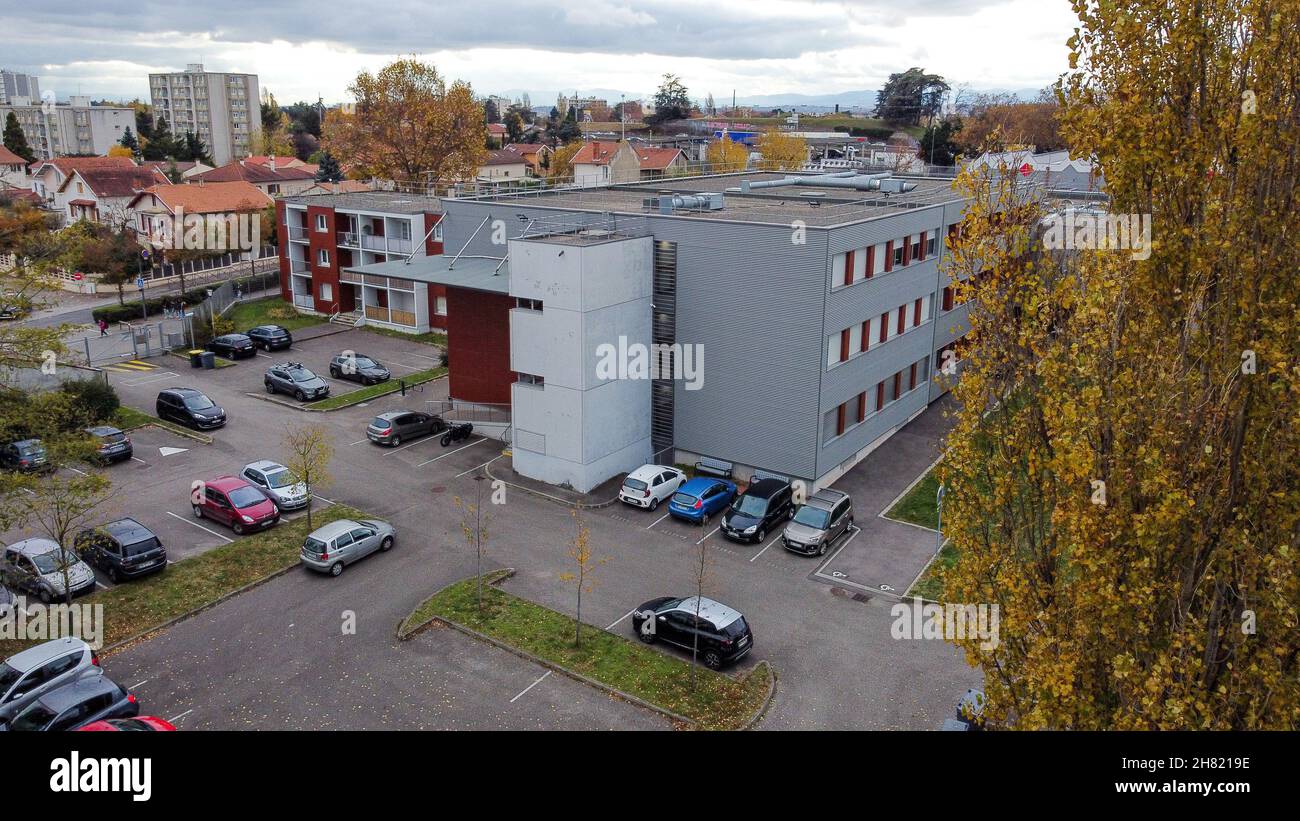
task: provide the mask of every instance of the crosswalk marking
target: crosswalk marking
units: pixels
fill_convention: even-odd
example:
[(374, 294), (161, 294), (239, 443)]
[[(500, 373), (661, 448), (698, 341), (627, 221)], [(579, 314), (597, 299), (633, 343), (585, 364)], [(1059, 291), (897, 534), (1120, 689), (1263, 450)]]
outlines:
[(125, 361), (107, 364), (101, 366), (103, 369), (121, 373), (145, 372), (158, 369), (158, 366), (150, 363), (139, 360), (129, 360)]

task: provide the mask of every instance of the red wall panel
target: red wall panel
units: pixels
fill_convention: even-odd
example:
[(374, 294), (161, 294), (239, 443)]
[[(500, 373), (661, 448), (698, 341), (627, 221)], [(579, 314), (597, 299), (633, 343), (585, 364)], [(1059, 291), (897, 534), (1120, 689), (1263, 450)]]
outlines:
[(449, 369), (449, 391), (452, 398), (476, 402), (509, 404), (510, 389), (514, 376), (510, 368), (509, 312), (514, 302), (508, 295), (486, 293), (448, 286), (447, 291), (448, 311), (447, 322)]

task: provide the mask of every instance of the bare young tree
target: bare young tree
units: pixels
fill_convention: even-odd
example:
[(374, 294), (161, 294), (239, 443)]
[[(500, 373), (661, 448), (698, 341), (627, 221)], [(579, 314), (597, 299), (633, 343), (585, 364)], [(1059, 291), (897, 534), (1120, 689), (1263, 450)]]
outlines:
[(574, 572), (565, 572), (560, 575), (561, 581), (574, 582), (576, 587), (575, 646), (581, 647), (581, 609), (583, 592), (590, 592), (593, 588), (591, 578), (596, 568), (605, 563), (607, 559), (595, 559), (590, 548), (590, 535), (589, 530), (575, 508), (572, 513), (576, 523), (576, 531), (572, 545), (566, 554), (573, 562), (575, 568)]
[(334, 450), (331, 434), (321, 425), (309, 424), (287, 429), (281, 440), (282, 447), (289, 455), (285, 465), (295, 477), (306, 485), (308, 496), (306, 510), (307, 528), (312, 530), (312, 510), (316, 490), (325, 488), (332, 480), (328, 469)]
[(483, 571), (482, 562), (484, 545), (489, 537), (488, 524), (491, 516), (482, 512), (482, 487), (483, 477), (475, 477), (476, 498), (473, 504), (463, 500), (458, 496), (453, 498), (453, 503), (462, 513), (461, 526), (462, 532), (469, 547), (476, 552), (476, 588), (477, 604), (480, 614), (483, 610)]
[[(700, 619), (702, 599), (706, 591), (711, 588), (713, 579), (712, 568), (712, 558), (708, 550), (709, 542), (706, 519), (701, 518), (701, 527), (702, 537), (698, 543), (698, 554), (694, 562), (692, 572), (695, 590), (695, 611), (693, 615), (697, 625)], [(698, 654), (699, 646), (699, 629), (693, 631), (691, 677), (691, 688), (694, 689), (697, 683)]]
[(67, 476), (54, 475), (32, 483), (25, 489), (29, 494), (28, 520), (35, 523), (43, 535), (58, 544), (61, 550), (53, 555), (54, 566), (62, 578), (64, 603), (71, 603), (71, 574), (79, 559), (75, 552), (69, 549), (69, 541), (80, 531), (87, 528), (100, 509), (114, 496), (111, 480), (97, 474)]

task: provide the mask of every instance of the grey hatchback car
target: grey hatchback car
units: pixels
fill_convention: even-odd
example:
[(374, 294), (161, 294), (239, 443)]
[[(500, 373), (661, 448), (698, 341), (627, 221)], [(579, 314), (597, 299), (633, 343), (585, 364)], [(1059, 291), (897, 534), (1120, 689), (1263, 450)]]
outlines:
[(50, 692), (79, 677), (99, 670), (99, 660), (94, 650), (83, 640), (72, 636), (46, 642), (13, 655), (0, 664), (0, 722), (7, 722), (44, 694)]
[(282, 511), (299, 509), (306, 506), (311, 495), (306, 484), (300, 480), (285, 466), (270, 460), (261, 460), (245, 465), (239, 476), (251, 483)]
[(840, 491), (825, 489), (818, 491), (801, 506), (783, 532), (782, 543), (787, 550), (808, 555), (824, 555), (834, 541), (853, 527), (853, 510), (851, 497)]
[(328, 396), (330, 389), (326, 382), (300, 363), (288, 362), (275, 365), (268, 369), (264, 377), (264, 385), (267, 392), (273, 394), (279, 392), (291, 395), (300, 401), (322, 398)]
[(305, 540), (300, 555), (302, 564), (311, 569), (337, 576), (341, 574), (344, 567), (376, 551), (386, 552), (393, 546), (395, 539), (395, 529), (387, 523), (376, 520), (355, 520), (341, 519), (330, 523), (312, 532)]
[(442, 432), (447, 426), (440, 416), (414, 411), (392, 411), (379, 414), (373, 419), (367, 429), (367, 437), (374, 442), (395, 447), (400, 445), (402, 441)]
[(139, 706), (134, 695), (99, 671), (92, 674), (76, 677), (56, 688), (46, 692), (0, 728), (18, 731), (61, 731), (76, 730), (93, 722), (112, 718), (133, 717), (139, 714)]

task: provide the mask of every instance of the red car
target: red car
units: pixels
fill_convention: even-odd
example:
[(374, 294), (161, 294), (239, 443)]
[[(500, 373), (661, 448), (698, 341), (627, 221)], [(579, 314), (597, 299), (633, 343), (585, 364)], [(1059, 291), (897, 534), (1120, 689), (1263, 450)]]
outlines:
[(279, 522), (279, 511), (275, 504), (260, 491), (244, 480), (227, 475), (194, 486), (191, 497), (193, 511), (196, 518), (208, 517), (230, 527), (237, 534), (268, 528)]
[(175, 726), (163, 719), (150, 716), (137, 716), (139, 717), (109, 719), (92, 722), (80, 728), (79, 731), (176, 731)]

